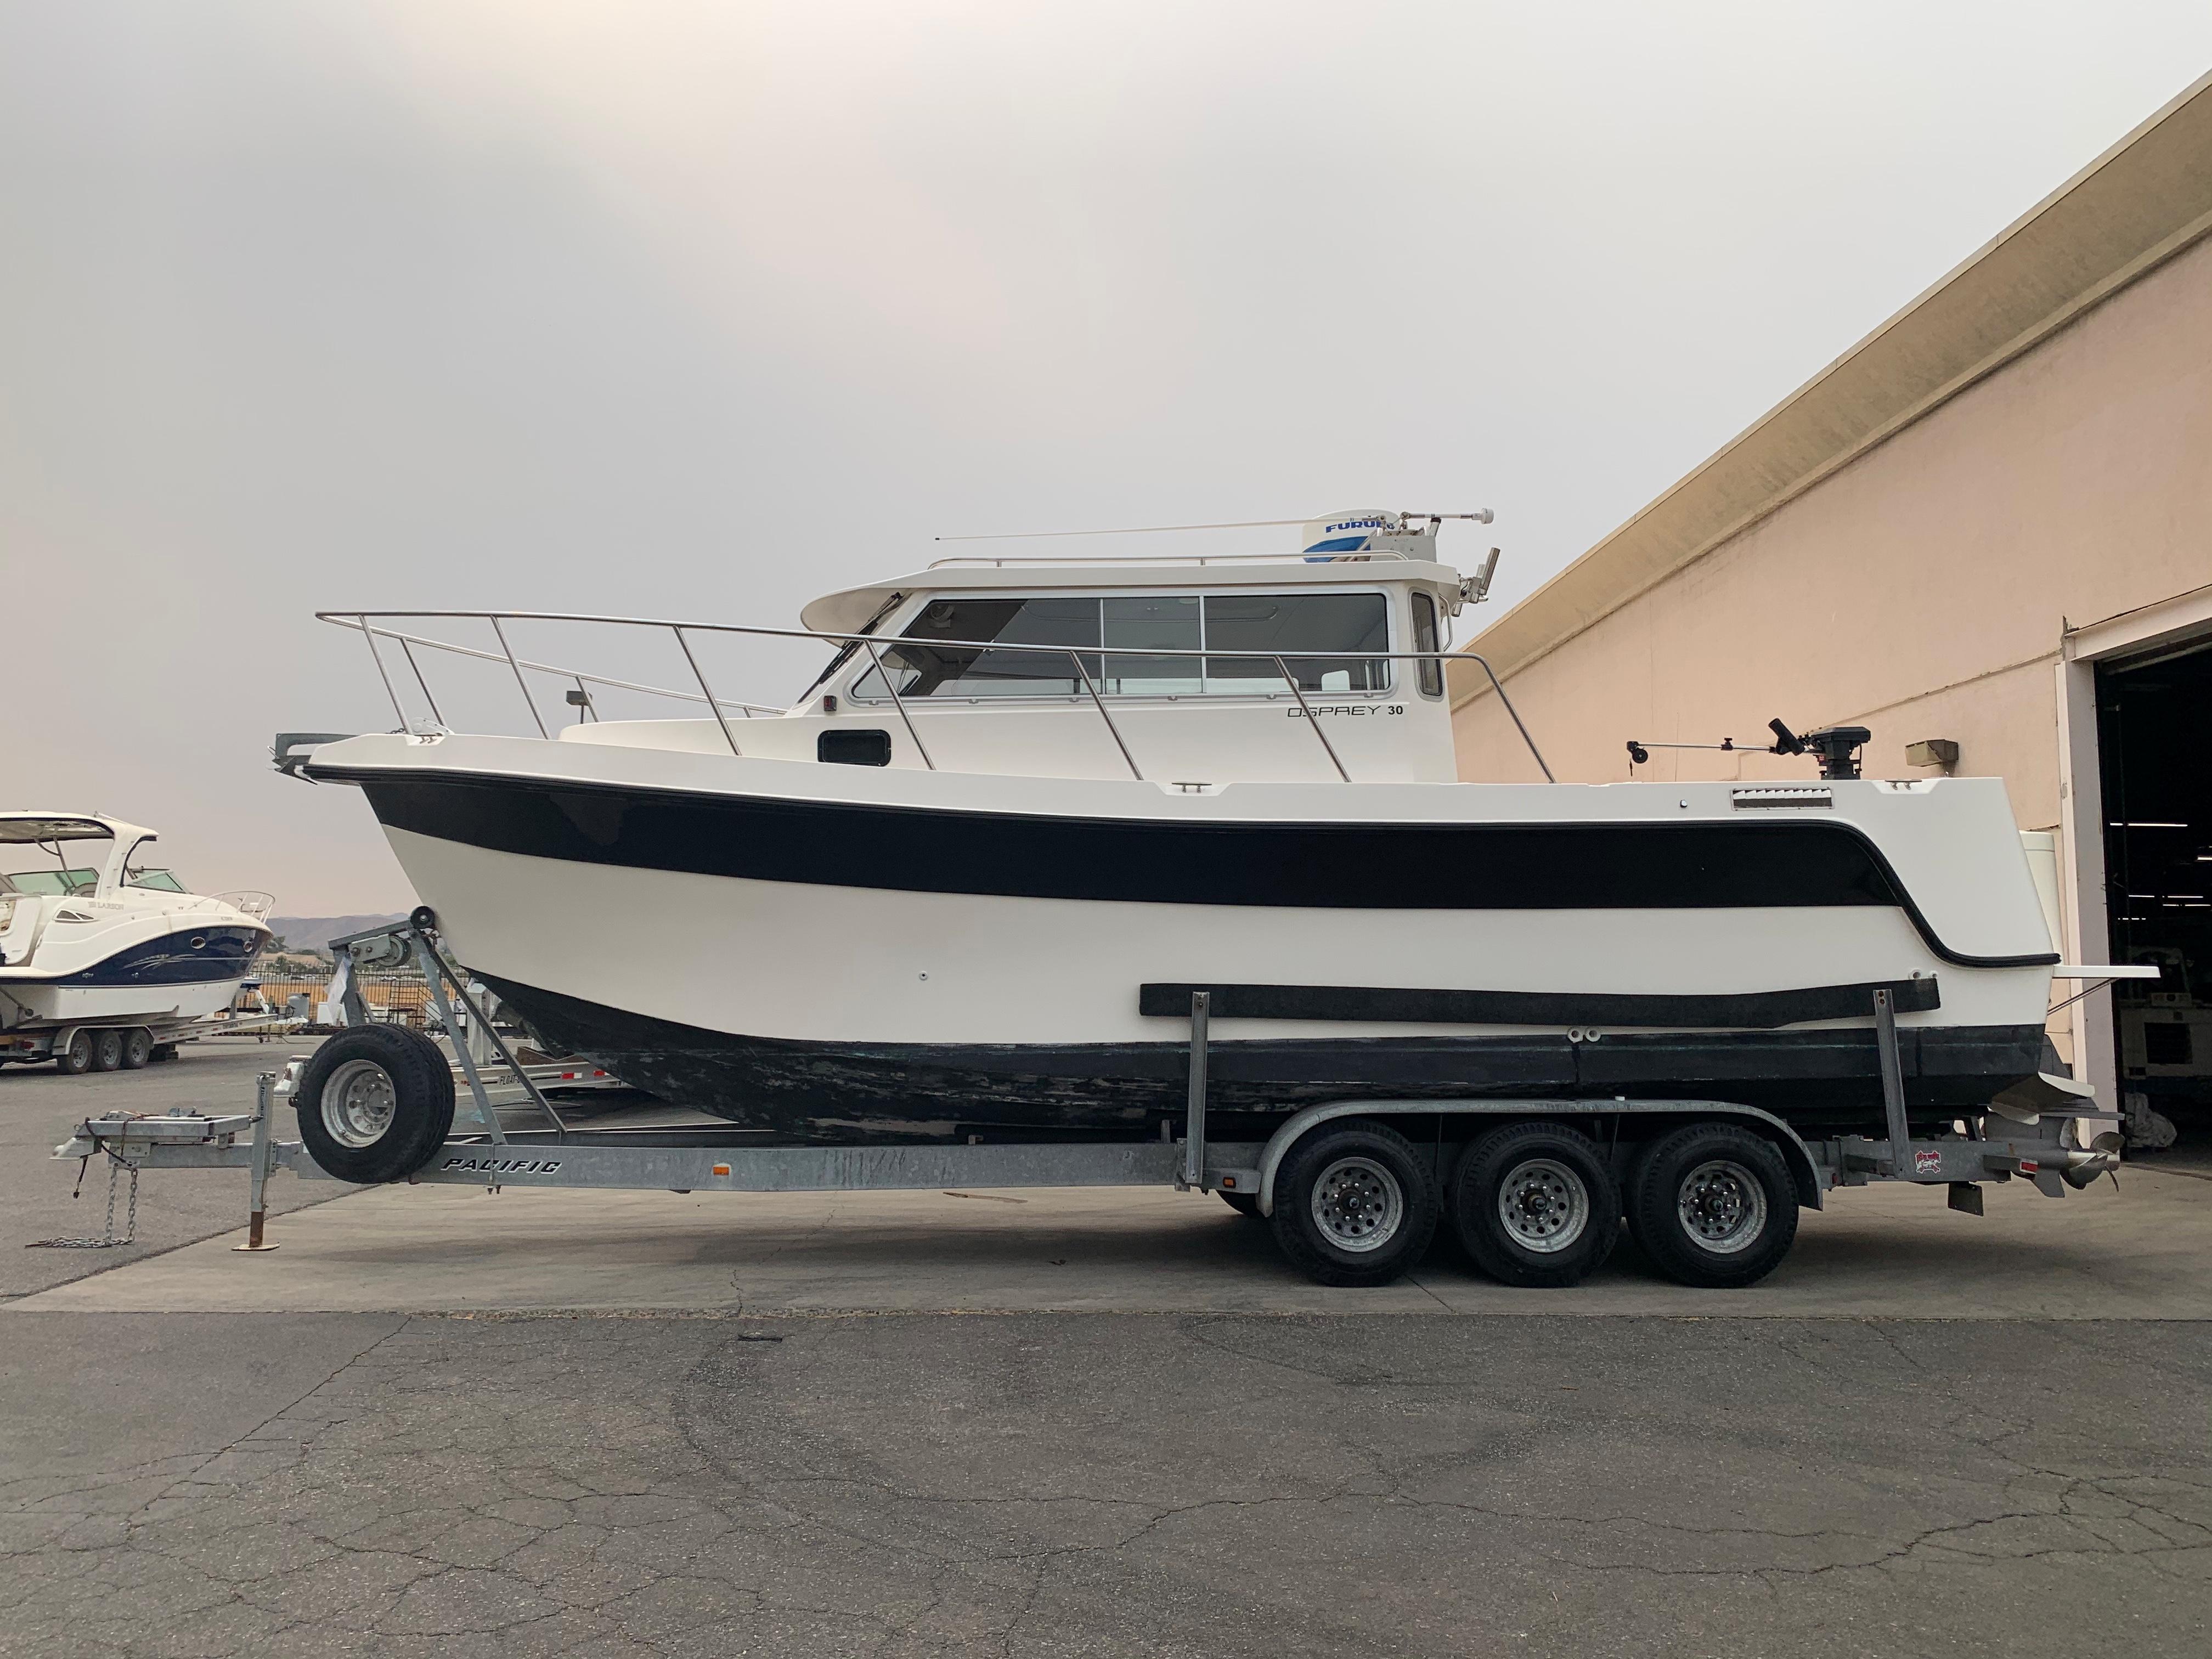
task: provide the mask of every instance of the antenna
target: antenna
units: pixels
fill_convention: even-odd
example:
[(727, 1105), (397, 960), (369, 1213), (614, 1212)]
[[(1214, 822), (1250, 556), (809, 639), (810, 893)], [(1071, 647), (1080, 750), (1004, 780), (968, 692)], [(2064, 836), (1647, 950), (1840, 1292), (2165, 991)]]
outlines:
[[(1027, 532), (1002, 532), (939, 536), (932, 539), (940, 542), (1000, 539), (1023, 539), (1146, 533), (1166, 533), (1239, 528), (1298, 526), (1312, 521), (1309, 519), (1299, 519), (1118, 528)], [(1485, 524), (1494, 522), (1493, 510), (1486, 508), (1470, 514), (1405, 513), (1399, 515), (1404, 520), (1462, 520)]]
[(1302, 525), (1304, 519), (1224, 523), (1031, 532), (1005, 532), (939, 536), (932, 538), (939, 542), (995, 539), (1020, 539), (1121, 534), (1153, 533), (1252, 527), (1275, 527)]

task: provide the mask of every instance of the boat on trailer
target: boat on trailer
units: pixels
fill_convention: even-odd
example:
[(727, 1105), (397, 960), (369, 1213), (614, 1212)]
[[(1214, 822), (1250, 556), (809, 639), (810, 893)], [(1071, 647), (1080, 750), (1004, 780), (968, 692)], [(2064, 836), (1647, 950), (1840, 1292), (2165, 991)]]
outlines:
[[(1730, 1100), (1777, 1115), (1805, 1137), (1886, 1132), (1875, 994), (1887, 992), (1911, 1122), (1942, 1127), (1992, 1101), (2079, 1104), (2053, 1083), (2044, 1027), (2056, 952), (2001, 781), (1864, 779), (1839, 741), (1818, 780), (1740, 782), (1553, 782), (1532, 738), (1522, 776), (1462, 781), (1453, 746), (1452, 695), (1472, 683), (1512, 707), (1480, 657), (1449, 651), (1451, 622), (1485, 587), (1437, 557), (1435, 516), (1362, 513), (1317, 522), (1294, 551), (1255, 557), (960, 559), (817, 599), (797, 629), (506, 611), (322, 612), (364, 637), (396, 713), (394, 732), (280, 738), (280, 765), (319, 782), (358, 785), (454, 957), (553, 1044), (668, 1099), (795, 1141), (1152, 1138), (1183, 1114), (1193, 994), (1208, 996), (1208, 1103), (1218, 1133), (1259, 1138), (1299, 1109), (1341, 1100)], [(517, 653), (534, 626), (659, 634), (697, 686), (679, 719), (598, 719), (611, 691), (657, 690)], [(775, 710), (719, 697), (703, 671), (708, 647), (736, 638), (817, 641), (830, 661), (800, 697)], [(422, 665), (454, 652), (511, 673), (532, 729), (519, 736), (453, 730)], [(554, 731), (542, 705), (557, 687), (578, 718)]]
[(264, 922), (274, 901), (268, 894), (241, 891), (209, 897), (188, 892), (173, 872), (151, 864), (155, 832), (102, 815), (21, 810), (0, 812), (0, 1062), (54, 1059), (64, 1073), (127, 1069), (174, 1057), (174, 1043), (203, 1019), (230, 1006), (270, 933)]

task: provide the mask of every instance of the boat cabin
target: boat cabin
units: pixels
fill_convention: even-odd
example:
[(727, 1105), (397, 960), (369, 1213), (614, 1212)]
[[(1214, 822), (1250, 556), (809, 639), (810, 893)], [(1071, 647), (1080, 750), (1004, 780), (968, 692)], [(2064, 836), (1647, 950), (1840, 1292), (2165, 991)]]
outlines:
[(777, 719), (703, 719), (586, 722), (562, 732), (564, 741), (728, 752), (769, 758), (1018, 775), (1142, 779), (1188, 787), (1247, 781), (1451, 781), (1456, 777), (1443, 653), (1468, 586), (1450, 567), (1401, 553), (1368, 551), (1317, 559), (1297, 555), (1127, 561), (951, 560), (921, 572), (828, 594), (805, 607), (803, 625), (817, 634), (866, 636), (843, 643), (801, 699)]
[(27, 812), (0, 812), (0, 896), (107, 896), (125, 886), (181, 893), (185, 890), (169, 871), (143, 866), (137, 862), (142, 848), (150, 848), (156, 839), (154, 832), (101, 817)]

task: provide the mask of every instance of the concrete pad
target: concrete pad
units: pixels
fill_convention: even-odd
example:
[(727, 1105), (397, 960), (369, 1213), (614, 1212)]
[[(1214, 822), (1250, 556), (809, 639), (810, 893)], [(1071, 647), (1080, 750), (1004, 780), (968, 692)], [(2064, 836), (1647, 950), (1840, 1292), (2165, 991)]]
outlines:
[[(107, 1226), (108, 1167), (97, 1161), (85, 1171), (82, 1196), (73, 1199), (80, 1166), (48, 1156), (86, 1118), (116, 1110), (155, 1114), (181, 1109), (223, 1114), (252, 1110), (257, 1073), (281, 1070), (288, 1054), (311, 1051), (321, 1039), (310, 1037), (284, 1045), (227, 1037), (186, 1044), (176, 1061), (131, 1071), (65, 1077), (49, 1066), (0, 1067), (0, 1299), (25, 1295), (141, 1260), (230, 1229), (241, 1220), (246, 1190), (244, 1174), (235, 1170), (174, 1170), (145, 1173), (142, 1179), (134, 1243), (108, 1249), (26, 1249), (41, 1239), (102, 1237)], [(284, 1181), (272, 1183), (268, 1199), (276, 1212), (331, 1200), (352, 1189), (337, 1182)], [(112, 1224), (118, 1237), (129, 1229), (128, 1182), (120, 1180)]]
[(133, 1311), (434, 1312), (554, 1310), (773, 1313), (846, 1311), (1389, 1312), (2078, 1320), (2212, 1318), (2212, 1184), (2179, 1174), (2133, 1172), (2055, 1201), (2021, 1182), (1987, 1189), (1989, 1215), (1979, 1219), (1948, 1211), (1941, 1188), (1874, 1188), (1833, 1194), (1829, 1212), (1806, 1213), (1795, 1253), (1764, 1285), (1737, 1292), (1692, 1291), (1656, 1279), (1626, 1243), (1603, 1273), (1570, 1291), (1511, 1291), (1477, 1276), (1443, 1243), (1416, 1275), (1377, 1291), (1332, 1290), (1310, 1284), (1279, 1256), (1266, 1226), (1237, 1216), (1213, 1198), (1150, 1188), (703, 1195), (384, 1187), (283, 1218), (270, 1235), (283, 1248), (270, 1255), (233, 1255), (229, 1235), (15, 1302), (19, 1310)]

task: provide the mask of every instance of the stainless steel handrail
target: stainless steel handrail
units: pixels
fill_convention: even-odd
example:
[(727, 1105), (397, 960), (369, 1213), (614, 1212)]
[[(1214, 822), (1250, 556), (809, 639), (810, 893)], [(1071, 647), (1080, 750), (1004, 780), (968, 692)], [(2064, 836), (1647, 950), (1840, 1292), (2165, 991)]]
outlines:
[[(499, 617), (494, 616), (489, 619), (507, 660), (542, 738), (549, 737), (511, 647), (507, 643)], [(681, 629), (676, 629), (676, 635), (680, 647), (683, 643)], [(717, 720), (720, 719), (720, 710), (715, 710)], [(684, 653), (689, 659), (690, 653), (687, 647)], [(707, 689), (702, 679), (702, 692)], [(708, 700), (711, 708), (712, 699), (709, 692)]]
[(875, 673), (881, 679), (909, 737), (921, 757), (927, 769), (935, 770), (933, 760), (924, 744), (896, 689), (884, 672), (873, 639), (865, 639), (860, 642), (865, 645)]
[(1297, 700), (1304, 718), (1317, 736), (1341, 781), (1349, 783), (1351, 779), (1331, 741), (1321, 726), (1296, 679), (1290, 672), (1282, 657), (1275, 655), (1273, 659), (1278, 672)]
[[(362, 630), (389, 698), (404, 725), (404, 716), (381, 657), (375, 646), (376, 632), (368, 627), (365, 613), (356, 613), (356, 624)], [(318, 613), (319, 619), (327, 621), (333, 620), (323, 613)]]
[(1074, 556), (956, 556), (933, 561), (926, 568), (933, 569), (958, 567), (1018, 568), (1032, 566), (1139, 565), (1152, 564), (1188, 566), (1253, 562), (1289, 564), (1372, 561), (1418, 562), (1403, 553), (1386, 549), (1373, 551), (1321, 556), (1294, 551), (1253, 554)]
[(678, 627), (672, 629), (676, 640), (700, 685), (702, 692), (733, 755), (742, 755), (740, 750), (688, 642), (685, 639), (684, 629)]
[[(1548, 783), (1556, 780), (1489, 662), (1473, 652), (1305, 651), (1273, 654), (1219, 647), (1122, 649), (932, 639), (922, 641), (897, 636), (570, 613), (461, 611), (317, 611), (317, 620), (363, 630), (396, 715), (404, 727), (407, 717), (374, 643), (377, 635), (510, 664), (528, 699), (520, 662), (510, 651), (499, 656), (371, 625), (369, 620), (487, 620), (506, 645), (502, 621), (544, 621), (666, 629), (675, 635), (705, 694), (702, 697), (661, 690), (657, 694), (708, 703), (734, 756), (742, 753), (684, 636), (686, 632), (811, 640), (836, 647), (866, 646), (876, 672), (928, 770), (936, 769), (877, 650), (877, 646), (1041, 653), (1073, 659), (1114, 739), (1136, 776), (1143, 777), (1080, 659), (1080, 653), (1164, 658), (1272, 659), (1342, 781), (1352, 781), (1286, 664), (1291, 655), (1303, 662), (1435, 661), (1446, 665), (1468, 660), (1481, 667)], [(531, 669), (608, 684), (623, 684), (532, 662)], [(530, 710), (543, 735), (544, 728), (532, 701)]]
[(398, 642), (435, 721), (441, 726), (445, 724), (442, 714), (427, 684), (427, 679), (414, 656), (410, 643), (402, 635)]
[(1086, 691), (1134, 778), (1143, 781), (1143, 775), (1106, 707), (1091, 676), (1083, 663), (1079, 649), (1071, 648), (1066, 653), (1082, 680)]
[[(499, 662), (507, 660), (502, 653), (480, 650), (453, 642), (378, 628), (374, 635), (401, 644), (434, 716), (443, 725), (443, 718), (409, 648), (415, 645), (486, 661)], [(579, 682), (695, 703), (706, 701), (696, 694), (620, 679), (519, 657), (520, 667)], [(728, 699), (716, 699), (721, 708), (738, 709), (748, 718), (781, 716), (786, 708)], [(366, 628), (357, 615), (349, 613), (317, 612), (317, 619), (346, 628)], [(622, 622), (629, 619), (578, 617), (567, 619), (586, 622)], [(440, 617), (449, 613), (364, 613), (380, 617), (402, 615)], [(499, 613), (507, 620), (533, 619), (514, 613)]]

